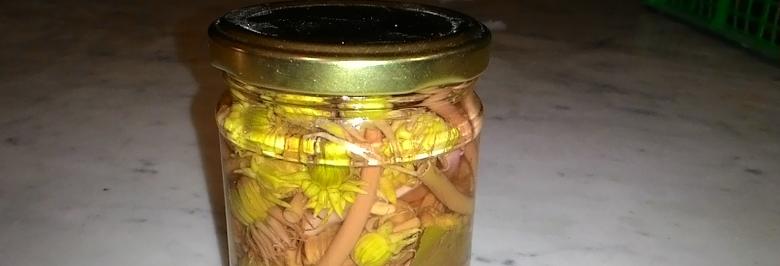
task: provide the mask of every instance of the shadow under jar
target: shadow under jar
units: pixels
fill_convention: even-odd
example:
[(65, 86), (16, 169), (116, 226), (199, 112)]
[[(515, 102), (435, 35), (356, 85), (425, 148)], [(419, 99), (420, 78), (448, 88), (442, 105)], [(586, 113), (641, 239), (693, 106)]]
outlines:
[(475, 81), (487, 65), (490, 33), (481, 23), (461, 13), (429, 6), (375, 1), (357, 2), (308, 1), (264, 4), (231, 11), (214, 22), (209, 29), (212, 64), (222, 71), (229, 89), (219, 103), (216, 116), (221, 135), (224, 184), (228, 214), (229, 253), (231, 265), (353, 265), (368, 266), (391, 265), (467, 265), (469, 261), (478, 141), (482, 118), (482, 106), (474, 91)]

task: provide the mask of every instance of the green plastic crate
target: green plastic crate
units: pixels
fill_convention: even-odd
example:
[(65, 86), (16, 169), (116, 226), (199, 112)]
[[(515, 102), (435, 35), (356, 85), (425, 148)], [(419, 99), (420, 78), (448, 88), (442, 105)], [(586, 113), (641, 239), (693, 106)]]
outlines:
[(780, 60), (780, 0), (643, 0), (645, 4), (663, 12), (712, 31), (728, 39), (735, 41), (748, 48), (773, 59)]

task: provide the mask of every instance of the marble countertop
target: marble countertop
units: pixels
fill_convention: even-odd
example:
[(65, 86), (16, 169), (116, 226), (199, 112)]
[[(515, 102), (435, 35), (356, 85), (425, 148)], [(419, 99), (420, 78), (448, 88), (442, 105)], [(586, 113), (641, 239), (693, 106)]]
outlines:
[[(632, 1), (571, 1), (449, 1), (430, 2), (469, 12), (492, 27), (495, 33), (492, 63), (479, 86), (487, 111), (483, 137), (472, 265), (780, 265), (780, 67), (727, 43), (646, 9)], [(16, 1), (0, 4), (0, 180), (0, 265), (22, 266), (163, 265), (219, 265), (224, 262), (224, 218), (213, 107), (223, 87), (218, 72), (208, 65), (205, 29), (211, 20), (229, 9), (247, 5), (251, 1), (124, 1), (98, 2), (75, 0), (62, 3)]]

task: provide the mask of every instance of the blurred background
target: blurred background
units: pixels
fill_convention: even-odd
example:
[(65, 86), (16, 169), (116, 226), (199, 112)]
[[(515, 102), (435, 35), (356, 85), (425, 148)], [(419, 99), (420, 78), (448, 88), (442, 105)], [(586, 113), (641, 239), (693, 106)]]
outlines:
[[(483, 135), (472, 265), (780, 265), (780, 69), (776, 61), (642, 5), (639, 1), (487, 0), (419, 1), (451, 8), (476, 16), (495, 32), (491, 65), (478, 87), (487, 111)], [(0, 171), (0, 265), (19, 266), (60, 265), (224, 265), (224, 212), (213, 108), (224, 87), (219, 72), (209, 66), (206, 30), (211, 21), (231, 9), (253, 4), (259, 1), (5, 1), (0, 4)]]

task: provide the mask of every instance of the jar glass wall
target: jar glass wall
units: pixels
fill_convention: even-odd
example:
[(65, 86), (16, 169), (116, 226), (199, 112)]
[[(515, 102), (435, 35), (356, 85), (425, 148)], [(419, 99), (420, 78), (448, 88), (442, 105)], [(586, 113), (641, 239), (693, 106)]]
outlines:
[(217, 114), (223, 145), (224, 186), (229, 217), (230, 253), (237, 265), (362, 265), (466, 265), (469, 256), (471, 224), (474, 207), (475, 171), (477, 164), (477, 141), (481, 120), (481, 106), (473, 90), (473, 82), (437, 87), (415, 93), (396, 96), (321, 96), (287, 93), (249, 86), (228, 77), (231, 89), (220, 104)]

